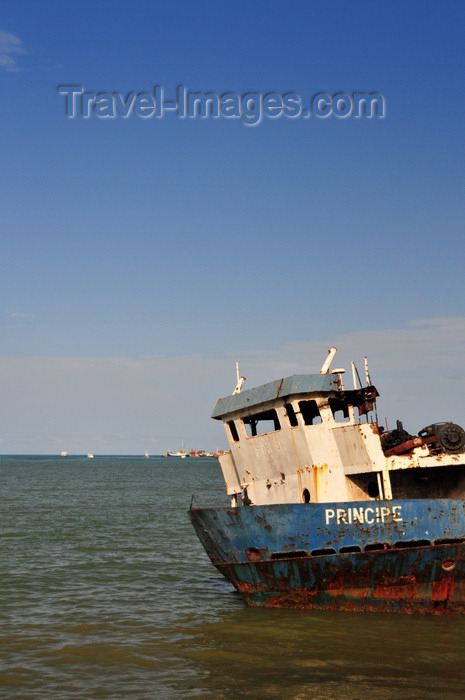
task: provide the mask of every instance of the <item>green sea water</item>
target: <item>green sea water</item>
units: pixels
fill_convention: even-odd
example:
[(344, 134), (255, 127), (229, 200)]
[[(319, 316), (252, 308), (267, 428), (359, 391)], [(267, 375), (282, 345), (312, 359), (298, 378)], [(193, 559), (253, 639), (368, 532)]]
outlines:
[(0, 458), (0, 698), (42, 699), (93, 698), (271, 698), (356, 700), (428, 698), (437, 700), (465, 697), (465, 617), (428, 617), (247, 608), (234, 590), (211, 565), (185, 515), (193, 493), (201, 507), (228, 504), (217, 460), (128, 457), (4, 457)]

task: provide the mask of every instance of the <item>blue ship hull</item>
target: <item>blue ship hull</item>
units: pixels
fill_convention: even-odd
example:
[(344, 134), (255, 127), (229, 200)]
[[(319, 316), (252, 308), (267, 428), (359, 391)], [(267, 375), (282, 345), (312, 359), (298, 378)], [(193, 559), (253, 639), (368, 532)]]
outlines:
[(465, 518), (464, 501), (460, 499), (430, 499), (424, 500), (410, 500), (312, 504), (289, 504), (232, 508), (190, 509), (189, 516), (198, 535), (213, 564), (238, 590), (248, 605), (362, 611), (443, 613), (465, 612)]

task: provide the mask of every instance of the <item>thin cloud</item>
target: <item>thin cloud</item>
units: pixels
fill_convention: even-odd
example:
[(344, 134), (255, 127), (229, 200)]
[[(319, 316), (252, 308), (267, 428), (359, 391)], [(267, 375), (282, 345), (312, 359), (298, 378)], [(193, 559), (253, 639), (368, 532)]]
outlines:
[(33, 318), (34, 314), (26, 312), (7, 312), (7, 315), (12, 318)]
[(23, 42), (17, 35), (0, 30), (0, 68), (8, 72), (18, 72), (21, 70), (18, 64), (17, 59), (18, 56), (26, 54), (27, 52), (23, 47)]
[(465, 317), (424, 319), (413, 322), (404, 328), (361, 330), (317, 340), (287, 343), (249, 352), (232, 351), (219, 355), (120, 357), (8, 357), (0, 355), (0, 385), (2, 389), (0, 414), (0, 453), (58, 453), (63, 449), (76, 454), (142, 454), (147, 449), (154, 454), (177, 448), (183, 438), (190, 447), (209, 449), (226, 446), (225, 432), (220, 424), (209, 417), (218, 397), (231, 394), (236, 383), (235, 361), (240, 361), (240, 372), (247, 377), (246, 388), (296, 373), (318, 372), (331, 345), (336, 345), (340, 350), (333, 366), (346, 368), (345, 385), (352, 389), (350, 361), (355, 360), (362, 375), (364, 355), (368, 356), (372, 380), (381, 393), (378, 405), (380, 423), (394, 425), (396, 419), (402, 420), (407, 430), (414, 434), (430, 423), (450, 420), (465, 427), (463, 398), (465, 378), (461, 370), (465, 344)]

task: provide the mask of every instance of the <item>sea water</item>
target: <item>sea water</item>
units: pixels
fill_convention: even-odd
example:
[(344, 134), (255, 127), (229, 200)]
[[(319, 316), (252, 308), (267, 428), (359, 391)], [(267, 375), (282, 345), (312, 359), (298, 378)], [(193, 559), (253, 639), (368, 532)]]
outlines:
[(72, 698), (269, 698), (361, 700), (425, 698), (436, 699), (465, 697), (465, 618), (392, 615), (247, 608), (230, 584), (212, 567), (186, 516), (193, 493), (199, 506), (228, 505), (217, 460), (200, 458), (88, 457), (4, 457), (0, 459), (0, 697), (57, 700)]

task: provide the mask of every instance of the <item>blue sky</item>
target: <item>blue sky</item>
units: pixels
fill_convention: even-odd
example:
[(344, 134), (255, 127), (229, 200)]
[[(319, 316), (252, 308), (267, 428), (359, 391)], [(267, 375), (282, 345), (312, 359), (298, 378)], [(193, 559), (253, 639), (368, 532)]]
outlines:
[[(26, 2), (1, 2), (0, 24), (1, 254), (2, 268), (0, 316), (0, 452), (157, 453), (178, 447), (182, 439), (191, 447), (226, 446), (221, 426), (208, 418), (217, 398), (233, 390), (237, 359), (250, 387), (285, 373), (318, 371), (329, 345), (339, 346), (342, 364), (369, 353), (384, 412), (391, 422), (400, 417), (412, 432), (440, 419), (465, 423), (463, 404), (465, 323), (464, 298), (464, 6), (462, 2), (163, 2)], [(173, 112), (160, 118), (68, 118), (58, 85), (79, 85), (91, 93), (152, 93), (158, 84), (172, 100), (179, 84), (194, 92), (298, 94), (307, 105), (317, 93), (379, 93), (385, 98), (385, 118), (265, 118), (254, 127), (230, 118), (180, 118)]]

